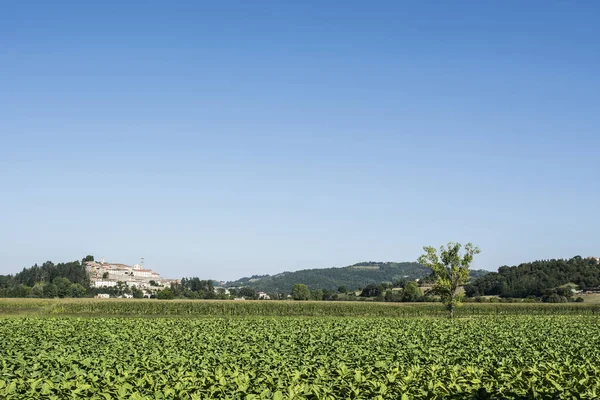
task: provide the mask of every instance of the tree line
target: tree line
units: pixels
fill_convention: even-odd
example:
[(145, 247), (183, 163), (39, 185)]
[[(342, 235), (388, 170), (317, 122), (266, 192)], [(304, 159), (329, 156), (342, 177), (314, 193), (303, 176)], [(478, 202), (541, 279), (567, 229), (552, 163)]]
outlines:
[[(485, 301), (484, 296), (498, 296), (500, 300), (525, 299), (532, 301), (557, 302), (575, 301), (573, 295), (574, 289), (583, 290), (600, 287), (600, 266), (597, 259), (577, 256), (570, 259), (544, 260), (525, 263), (515, 266), (502, 266), (498, 270), (471, 280), (464, 288), (466, 297), (472, 301)], [(113, 298), (129, 293), (136, 298), (144, 297), (144, 292), (137, 288), (128, 286), (119, 281), (115, 287), (105, 288), (90, 287), (90, 281), (85, 265), (86, 261), (93, 261), (93, 256), (88, 256), (79, 261), (55, 264), (50, 261), (24, 269), (15, 275), (0, 275), (0, 297), (36, 297), (40, 298), (69, 297), (91, 297), (99, 293), (107, 293)], [(370, 283), (359, 289), (341, 285), (334, 289), (315, 288), (304, 283), (295, 283), (290, 291), (268, 291), (269, 299), (280, 300), (286, 299), (328, 301), (359, 300), (370, 300), (393, 302), (439, 301), (444, 295), (439, 286), (439, 276), (452, 273), (451, 269), (435, 264), (435, 254), (433, 248), (427, 248), (426, 257), (420, 260), (423, 266), (427, 265), (432, 273), (419, 280), (400, 279), (393, 282)], [(151, 295), (160, 299), (231, 299), (236, 298), (259, 299), (259, 292), (253, 287), (215, 288), (213, 280), (204, 280), (197, 277), (183, 277), (180, 282)], [(424, 283), (433, 285), (435, 290), (423, 291), (420, 286)], [(468, 269), (463, 269), (459, 282), (466, 282)], [(381, 263), (367, 262), (356, 266), (377, 266), (382, 267)], [(450, 250), (456, 253), (459, 249), (444, 249), (447, 258)], [(396, 266), (387, 265), (383, 268), (392, 268)], [(437, 275), (432, 267), (437, 267)]]
[(555, 302), (568, 300), (573, 293), (572, 288), (576, 287), (580, 290), (600, 287), (600, 267), (596, 258), (583, 258), (578, 256), (568, 259), (559, 259), (545, 260), (523, 263), (517, 266), (501, 266), (497, 272), (493, 272), (477, 279), (465, 287), (466, 295), (470, 297), (487, 296), (498, 296), (502, 298), (527, 298)]
[(14, 275), (0, 275), (0, 297), (43, 297), (47, 298), (60, 297), (84, 297), (88, 293), (90, 286), (89, 276), (84, 265), (86, 261), (93, 261), (93, 256), (88, 256), (79, 261), (75, 261), (55, 264), (50, 261), (46, 262), (41, 265), (36, 264), (29, 268), (25, 268), (20, 272)]

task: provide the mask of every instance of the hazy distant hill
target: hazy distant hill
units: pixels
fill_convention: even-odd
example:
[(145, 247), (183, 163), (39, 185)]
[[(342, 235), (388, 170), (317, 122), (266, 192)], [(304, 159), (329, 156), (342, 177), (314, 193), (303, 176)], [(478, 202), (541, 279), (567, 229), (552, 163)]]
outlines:
[[(351, 290), (362, 288), (369, 284), (378, 284), (384, 282), (393, 282), (402, 279), (413, 280), (423, 278), (430, 274), (430, 270), (417, 263), (411, 262), (362, 262), (350, 266), (339, 268), (309, 269), (292, 272), (285, 272), (275, 275), (256, 275), (229, 282), (225, 285), (232, 287), (247, 286), (259, 290), (269, 292), (290, 292), (293, 286), (299, 283), (306, 284), (311, 289), (324, 289), (337, 290), (339, 286), (344, 286)], [(480, 276), (488, 271), (473, 271), (475, 276)]]

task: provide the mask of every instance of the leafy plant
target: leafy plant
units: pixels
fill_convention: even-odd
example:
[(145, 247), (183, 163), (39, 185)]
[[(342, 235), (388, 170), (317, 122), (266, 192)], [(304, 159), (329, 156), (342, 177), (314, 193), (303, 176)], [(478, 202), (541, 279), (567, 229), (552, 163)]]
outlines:
[(561, 398), (596, 399), (600, 391), (600, 351), (597, 346), (600, 330), (597, 316), (512, 316), (455, 319), (407, 318), (284, 318), (264, 317), (218, 318), (8, 318), (0, 319), (0, 399), (60, 399), (67, 398), (112, 399), (418, 399), (545, 399)]

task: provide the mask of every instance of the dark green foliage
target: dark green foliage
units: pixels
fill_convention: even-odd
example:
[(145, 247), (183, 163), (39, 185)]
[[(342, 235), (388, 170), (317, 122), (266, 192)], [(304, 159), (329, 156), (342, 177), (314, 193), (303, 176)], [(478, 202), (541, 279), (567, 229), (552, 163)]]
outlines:
[(503, 297), (509, 297), (524, 298), (530, 296), (540, 297), (546, 295), (549, 289), (555, 289), (568, 283), (573, 283), (582, 288), (591, 287), (596, 287), (600, 285), (600, 266), (596, 260), (591, 258), (585, 259), (578, 256), (569, 259), (548, 260), (526, 263), (511, 267), (505, 266), (500, 267), (497, 272), (490, 273), (478, 279), (465, 287), (467, 296), (495, 295)]
[(370, 284), (380, 284), (384, 282), (393, 282), (403, 278), (412, 280), (425, 277), (430, 271), (417, 263), (406, 262), (402, 263), (388, 262), (363, 262), (347, 267), (337, 268), (310, 269), (291, 272), (285, 272), (275, 275), (254, 276), (227, 283), (227, 286), (237, 287), (244, 286), (267, 292), (285, 292), (290, 293), (294, 285), (298, 283), (306, 284), (313, 290), (322, 289), (337, 290), (343, 288), (345, 292), (362, 288)]
[(361, 291), (360, 296), (361, 297), (375, 297), (380, 296), (383, 292), (383, 287), (380, 285), (373, 284), (369, 284)]
[[(78, 261), (55, 264), (49, 261), (39, 266), (36, 264), (29, 268), (25, 268), (20, 272), (14, 275), (8, 275), (0, 276), (0, 297), (71, 297), (72, 293), (71, 284), (77, 284), (84, 288), (85, 292), (89, 287), (89, 277), (85, 268), (85, 265)], [(89, 260), (91, 256), (86, 256), (83, 261)], [(81, 291), (77, 290), (75, 294), (79, 295)]]
[(423, 297), (423, 293), (421, 289), (417, 285), (415, 282), (407, 282), (404, 286), (402, 292), (402, 302), (413, 302), (422, 301)]
[(386, 290), (383, 295), (376, 299), (386, 302), (412, 302), (435, 301), (431, 298), (425, 297), (420, 287), (413, 280), (408, 282), (402, 282), (402, 288), (399, 290)]
[(547, 295), (543, 296), (542, 301), (548, 303), (566, 303), (567, 301), (566, 297), (561, 296), (556, 293), (552, 293)]
[(57, 294), (59, 298), (69, 297), (71, 293), (71, 282), (66, 278), (62, 277), (58, 277), (54, 279), (52, 283), (56, 286), (57, 290)]
[(295, 284), (292, 290), (292, 296), (294, 300), (309, 300), (311, 295), (311, 293), (307, 285), (301, 284)]
[(181, 278), (181, 288), (186, 289), (196, 292), (202, 291), (203, 292), (212, 292), (214, 288), (213, 284), (211, 280), (202, 280), (197, 277), (191, 278)]
[(0, 290), (4, 290), (9, 288), (15, 285), (18, 282), (15, 282), (14, 277), (11, 275), (0, 275)]
[(324, 291), (322, 289), (319, 289), (311, 291), (310, 296), (312, 300), (316, 300), (318, 301), (323, 300), (324, 295)]
[(32, 293), (32, 288), (29, 287), (25, 285), (19, 283), (14, 285), (7, 290), (8, 297), (27, 297), (31, 295)]
[(71, 284), (70, 287), (70, 294), (69, 292), (70, 297), (77, 298), (84, 297), (86, 293), (86, 290), (82, 285), (78, 284)]
[[(217, 294), (214, 291), (213, 280), (202, 280), (197, 277), (192, 277), (190, 278), (182, 278), (180, 284), (174, 285), (171, 286), (170, 291), (173, 294), (174, 298), (201, 299), (213, 299), (217, 298)], [(151, 286), (158, 286), (158, 283), (154, 281), (149, 281)]]
[(58, 290), (56, 285), (52, 283), (46, 283), (43, 288), (43, 296), (47, 298), (51, 298), (58, 297)]
[(84, 265), (77, 261), (66, 263), (53, 264), (52, 262), (48, 261), (41, 266), (35, 265), (33, 267), (24, 269), (15, 275), (15, 280), (20, 283), (24, 284), (28, 286), (32, 286), (37, 282), (53, 282), (55, 278), (66, 278), (72, 283), (78, 283), (85, 287), (89, 287), (89, 278)]
[(246, 287), (242, 288), (240, 288), (237, 293), (238, 293), (238, 296), (251, 299), (255, 297), (256, 296), (256, 292), (254, 289)]
[(44, 284), (40, 283), (36, 283), (32, 289), (31, 297), (41, 298), (44, 297)]
[(402, 291), (399, 291), (387, 290), (384, 295), (384, 297), (383, 301), (386, 302), (403, 302)]
[(173, 291), (169, 288), (166, 288), (158, 292), (157, 297), (160, 300), (170, 300), (175, 298), (175, 295)]

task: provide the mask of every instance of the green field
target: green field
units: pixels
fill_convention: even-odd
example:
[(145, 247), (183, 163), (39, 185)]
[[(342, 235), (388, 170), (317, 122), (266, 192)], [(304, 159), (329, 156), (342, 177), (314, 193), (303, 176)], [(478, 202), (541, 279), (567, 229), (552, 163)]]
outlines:
[(501, 317), (464, 318), (455, 320), (423, 318), (398, 319), (386, 318), (279, 318), (267, 317), (217, 318), (0, 318), (1, 355), (0, 397), (4, 399), (222, 399), (444, 399), (597, 398), (600, 394), (600, 327), (598, 317), (542, 316), (538, 317), (513, 316)]
[(0, 399), (409, 399), (600, 399), (600, 307), (593, 305), (571, 304), (468, 304), (458, 309), (460, 318), (449, 321), (441, 304), (422, 304), (225, 301), (41, 300), (1, 299), (0, 307)]

